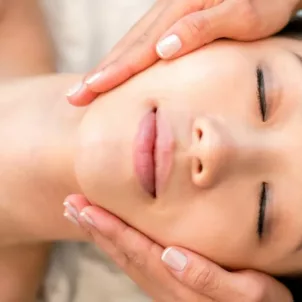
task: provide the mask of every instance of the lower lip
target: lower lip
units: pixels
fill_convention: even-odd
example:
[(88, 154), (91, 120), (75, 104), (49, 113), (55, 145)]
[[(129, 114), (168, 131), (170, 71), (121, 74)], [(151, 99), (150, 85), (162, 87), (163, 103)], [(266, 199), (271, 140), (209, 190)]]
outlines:
[(157, 112), (148, 112), (143, 118), (139, 126), (139, 130), (135, 139), (134, 146), (134, 167), (140, 183), (143, 189), (147, 192), (154, 198), (158, 196), (163, 190), (168, 179), (172, 166), (172, 161), (173, 157), (172, 154), (174, 147), (174, 141), (170, 127), (163, 118), (161, 113), (158, 109)]

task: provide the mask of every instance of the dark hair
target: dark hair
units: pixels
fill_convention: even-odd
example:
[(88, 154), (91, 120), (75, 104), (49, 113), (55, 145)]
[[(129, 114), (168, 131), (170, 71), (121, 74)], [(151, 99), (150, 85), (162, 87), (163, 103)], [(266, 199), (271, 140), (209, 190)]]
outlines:
[(298, 277), (290, 277), (278, 278), (278, 280), (282, 283), (289, 289), (293, 296), (295, 302), (299, 302), (302, 301), (302, 277)]
[(292, 19), (291, 22), (277, 35), (282, 35), (290, 37), (297, 39), (301, 39), (302, 41), (302, 15), (297, 16)]

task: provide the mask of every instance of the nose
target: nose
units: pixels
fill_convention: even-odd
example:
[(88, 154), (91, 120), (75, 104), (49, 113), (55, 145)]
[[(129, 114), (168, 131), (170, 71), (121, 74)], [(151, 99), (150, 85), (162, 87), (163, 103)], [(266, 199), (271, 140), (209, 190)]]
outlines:
[(192, 147), (191, 151), (192, 167), (192, 180), (195, 185), (202, 188), (206, 188), (211, 187), (218, 183), (225, 174), (230, 166), (232, 165), (233, 158), (236, 158), (236, 149), (234, 140), (230, 137), (220, 121), (209, 118), (203, 117), (195, 120), (192, 131)]

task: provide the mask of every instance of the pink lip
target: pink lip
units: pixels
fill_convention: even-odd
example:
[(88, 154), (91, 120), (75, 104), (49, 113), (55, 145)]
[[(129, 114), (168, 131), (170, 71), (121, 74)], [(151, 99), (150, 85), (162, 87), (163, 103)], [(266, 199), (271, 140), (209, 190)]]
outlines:
[(162, 192), (170, 173), (172, 165), (172, 157), (174, 142), (174, 140), (170, 129), (165, 121), (159, 111), (153, 111), (146, 114), (140, 122), (138, 132), (134, 141), (134, 168), (142, 188), (154, 198), (158, 196), (158, 194)]

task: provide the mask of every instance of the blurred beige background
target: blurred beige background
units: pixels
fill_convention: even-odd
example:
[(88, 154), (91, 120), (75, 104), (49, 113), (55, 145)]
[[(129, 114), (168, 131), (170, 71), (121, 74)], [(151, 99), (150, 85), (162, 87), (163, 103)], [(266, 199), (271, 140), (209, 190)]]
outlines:
[[(85, 72), (94, 67), (101, 59), (127, 31), (151, 6), (154, 0), (40, 0), (56, 46), (58, 67), (58, 72)], [(136, 286), (123, 274), (103, 255), (92, 245), (80, 243), (59, 243), (55, 246), (49, 271), (40, 302), (142, 302), (151, 300), (143, 295)]]

